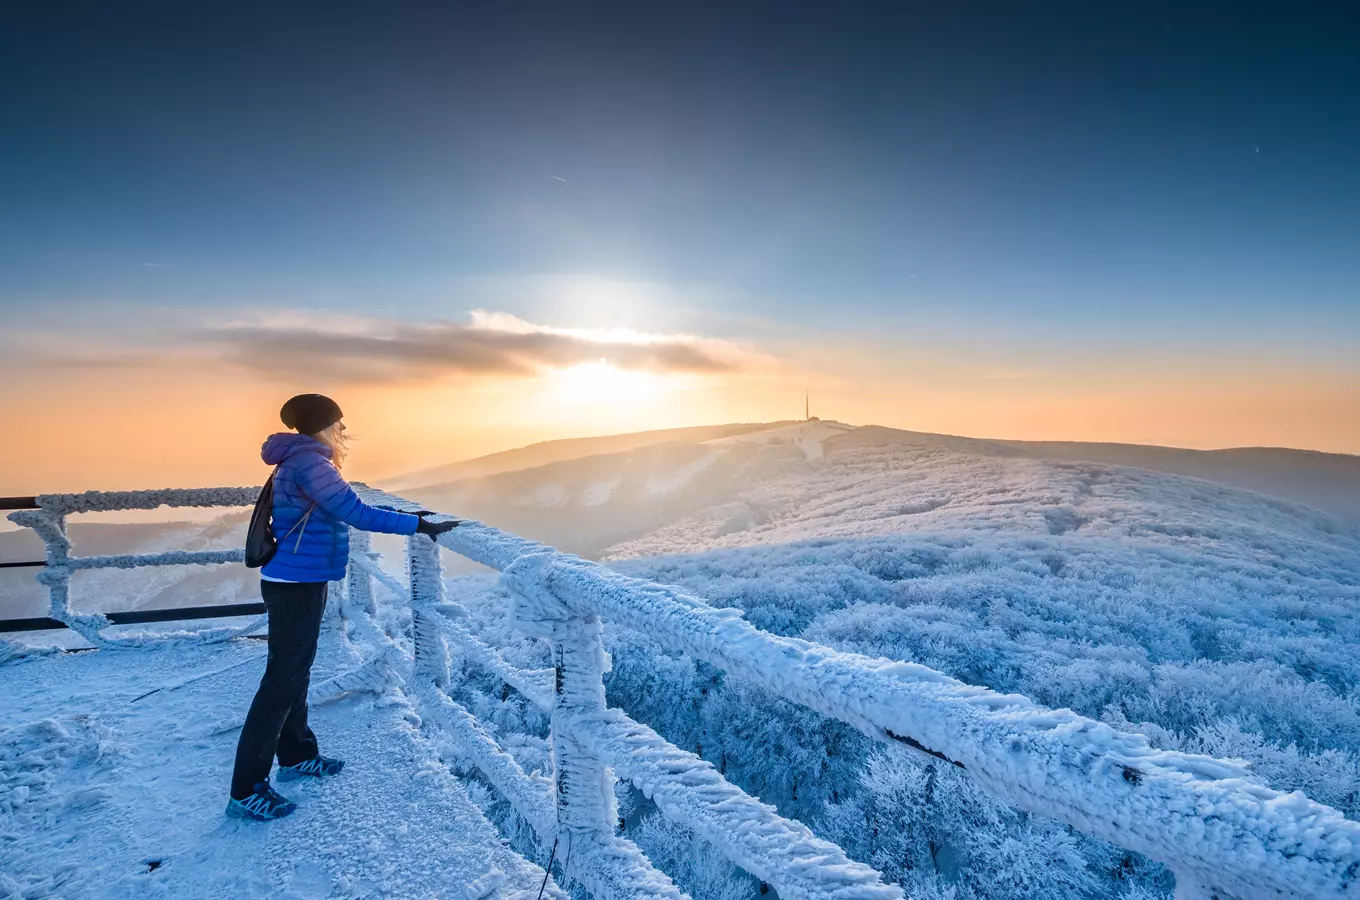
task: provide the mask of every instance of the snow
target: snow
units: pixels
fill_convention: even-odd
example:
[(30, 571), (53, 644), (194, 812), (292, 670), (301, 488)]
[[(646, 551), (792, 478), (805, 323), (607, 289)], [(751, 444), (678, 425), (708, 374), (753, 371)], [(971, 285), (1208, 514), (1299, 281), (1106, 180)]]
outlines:
[[(1136, 668), (1179, 658), (1211, 666), (1232, 647), (1255, 667), (1240, 670), (1266, 687), (1261, 660), (1287, 651), (1299, 673), (1325, 682), (1277, 680), (1265, 690), (1236, 692), (1238, 705), (1262, 711), (1284, 688), (1305, 702), (1286, 701), (1269, 727), (1282, 740), (1312, 741), (1272, 751), (1282, 767), (1303, 759), (1325, 733), (1346, 734), (1357, 717), (1355, 655), (1360, 545), (1334, 518), (1302, 506), (1199, 481), (1107, 466), (987, 457), (939, 447), (846, 449), (843, 442), (817, 467), (757, 480), (749, 497), (774, 511), (758, 534), (713, 534), (696, 518), (670, 529), (672, 546), (700, 552), (681, 558), (637, 560), (624, 568), (664, 580), (699, 584), (712, 602), (730, 598), (775, 631), (819, 630), (823, 643), (851, 643), (868, 628), (940, 636), (919, 650), (953, 649), (989, 682), (1017, 669), (1034, 673), (1024, 684), (1039, 694), (1047, 671), (1050, 695), (1085, 684), (1109, 697)], [(847, 721), (885, 746), (931, 751), (963, 765), (982, 809), (1035, 811), (1174, 864), (1183, 884), (1202, 880), (1226, 897), (1340, 895), (1355, 888), (1357, 825), (1294, 792), (1271, 790), (1240, 764), (1175, 751), (1176, 736), (1161, 735), (1162, 751), (1133, 730), (1155, 735), (1151, 707), (1141, 727), (1106, 709), (1123, 730), (1062, 710), (1044, 710), (1022, 697), (993, 694), (912, 663), (868, 659), (755, 634), (738, 611), (715, 611), (708, 601), (620, 577), (568, 557), (546, 554), (534, 575), (509, 580), (512, 609), (545, 577), (554, 597), (604, 616), (616, 631), (615, 654), (645, 652), (610, 683), (632, 692), (633, 671), (662, 691), (656, 713), (727, 752), (740, 753), (751, 737), (725, 731), (757, 719), (772, 695)], [(733, 720), (685, 716), (700, 697), (656, 683), (659, 659), (676, 649), (762, 686), (763, 692), (727, 688)], [(1038, 825), (1028, 827), (1029, 855), (1067, 867), (1051, 883), (1102, 885), (1088, 869), (1105, 850)], [(472, 523), (448, 536), (444, 545), (498, 568), (545, 549)], [(1159, 703), (1194, 702), (1196, 671), (1171, 665), (1153, 669), (1169, 690)], [(1343, 776), (1329, 793), (1343, 802), (1357, 780), (1343, 749), (1312, 767)], [(1256, 731), (1235, 732), (1225, 724), (1219, 746), (1250, 746)], [(808, 726), (777, 709), (781, 742)], [(820, 753), (828, 738), (816, 732), (797, 752)], [(1305, 845), (1293, 837), (1299, 817), (1310, 822)], [(1218, 628), (1209, 660), (1199, 641)], [(890, 641), (872, 645), (891, 656), (904, 651)], [(949, 767), (930, 778), (958, 783)], [(835, 801), (822, 813), (837, 826)], [(1209, 749), (1206, 732), (1188, 744)], [(955, 869), (935, 858), (937, 873)], [(1206, 824), (1201, 808), (1219, 811)], [(878, 594), (878, 605), (855, 605)], [(1137, 712), (1135, 693), (1124, 711)]]
[(778, 887), (781, 897), (810, 898), (836, 897), (842, 900), (903, 900), (900, 888), (883, 884), (877, 871), (848, 859), (840, 848), (815, 836), (806, 826), (779, 816), (774, 808), (747, 795), (723, 779), (711, 764), (664, 741), (650, 729), (631, 720), (615, 709), (575, 718), (567, 725), (570, 735), (604, 759), (672, 819), (685, 824), (712, 843), (749, 872)]
[[(1360, 880), (1360, 535), (1330, 515), (1276, 498), (1131, 468), (980, 453), (975, 442), (893, 439), (831, 423), (803, 423), (708, 450), (727, 459), (702, 480), (714, 502), (677, 504), (675, 516), (610, 548), (613, 571), (472, 521), (439, 542), (506, 575), (439, 582), (439, 557), (422, 537), (412, 542), (414, 678), (403, 628), (352, 583), (344, 614), (356, 647), (340, 645), (317, 680), (318, 713), (403, 735), (418, 748), (395, 767), (406, 783), (441, 776), (540, 862), (565, 792), (567, 870), (601, 896), (739, 896), (751, 883), (712, 862), (726, 857), (771, 883), (782, 897), (910, 895), (918, 900), (1045, 900), (1082, 895), (1146, 900), (1170, 894), (1169, 864), (1187, 897), (1356, 897)], [(124, 739), (149, 752), (164, 735), (138, 735), (114, 714), (78, 723), (66, 704), (32, 705), (30, 685), (3, 706), (7, 742), (22, 748), (0, 765), (41, 824), (50, 831), (64, 796), (102, 811), (107, 748)], [(240, 642), (81, 658), (118, 658), (119, 674), (141, 660), (201, 654), (215, 662), (163, 676), (136, 706), (192, 695), (236, 676)], [(510, 857), (461, 874), (452, 897), (504, 892), (529, 865)], [(360, 896), (379, 876), (342, 883), (333, 870), (297, 868), (268, 887), (299, 892), (345, 889)], [(51, 867), (24, 875), (38, 891), (64, 891), (61, 842)], [(3, 674), (65, 667), (73, 657), (17, 655)], [(360, 552), (360, 566), (394, 594), (408, 589)], [(436, 760), (449, 745), (472, 782), (465, 787)], [(616, 801), (631, 827), (616, 837), (607, 825)], [(487, 782), (516, 810), (509, 819), (485, 795)], [(170, 784), (143, 771), (132, 781), (144, 792)], [(668, 839), (694, 845), (688, 859), (657, 846)], [(612, 791), (609, 770), (642, 790)], [(554, 637), (557, 659), (525, 634)], [(177, 792), (194, 772), (168, 770)], [(202, 749), (170, 729), (189, 757)], [(170, 863), (136, 878), (168, 877)], [(539, 840), (525, 845), (516, 821)]]
[(582, 501), (587, 507), (600, 506), (608, 502), (618, 489), (622, 482), (622, 476), (611, 479), (594, 482), (587, 486), (582, 493)]
[(712, 466), (723, 454), (722, 450), (710, 450), (688, 464), (665, 475), (653, 475), (646, 480), (645, 489), (649, 497), (666, 497), (679, 493), (697, 476)]
[(568, 499), (568, 494), (564, 485), (554, 483), (541, 486), (533, 492), (529, 499), (532, 504), (542, 507), (554, 507), (563, 505)]
[[(746, 466), (742, 480), (719, 501), (603, 551), (603, 558), (612, 560), (688, 553), (740, 546), (786, 544), (811, 538), (862, 537), (908, 533), (1003, 532), (1010, 534), (1099, 536), (1121, 541), (1155, 541), (1180, 547), (1251, 546), (1277, 556), (1298, 550), (1319, 558), (1327, 547), (1354, 547), (1354, 531), (1332, 516), (1291, 502), (1194, 479), (1102, 464), (1015, 458), (921, 442), (879, 442), (862, 431), (845, 431), (822, 442), (831, 451), (817, 466), (778, 466), (778, 444), (769, 447), (769, 459)], [(732, 528), (733, 504), (761, 512), (748, 528)], [(764, 433), (729, 440), (754, 440)]]
[[(886, 744), (902, 743), (959, 765), (994, 796), (1157, 858), (1240, 896), (1342, 895), (1360, 867), (1360, 825), (1298, 793), (1282, 794), (1251, 781), (1240, 764), (1152, 748), (1142, 735), (1125, 734), (1066, 710), (1045, 710), (1022, 696), (998, 694), (913, 663), (868, 658), (757, 631), (735, 610), (716, 609), (682, 592), (622, 576), (581, 560), (557, 554), (535, 558), (533, 580), (579, 613), (591, 610), (622, 626), (645, 631), (668, 649), (681, 650), (788, 700), (847, 723)], [(527, 576), (513, 567), (505, 573), (513, 592), (522, 588)]]
[(800, 447), (808, 461), (821, 460), (825, 454), (825, 441), (854, 430), (855, 427), (832, 421), (810, 420), (789, 425), (708, 441), (709, 446), (727, 447), (739, 444), (774, 445), (790, 444)]
[[(462, 896), (465, 888), (499, 872), (499, 897), (535, 897), (544, 873), (508, 849), (422, 735), (416, 712), (401, 693), (351, 695), (314, 709), (312, 720), (325, 752), (348, 760), (339, 778), (280, 786), (301, 805), (293, 817), (264, 825), (226, 819), (222, 813), (238, 727), (263, 668), (265, 647), (259, 642), (241, 641), (216, 647), (184, 646), (137, 654), (72, 653), (6, 665), (5, 727), (0, 744), (0, 895), (22, 897), (143, 898), (201, 896), (316, 898)], [(550, 879), (544, 897), (566, 900)], [(322, 679), (331, 671), (325, 659), (317, 664)]]

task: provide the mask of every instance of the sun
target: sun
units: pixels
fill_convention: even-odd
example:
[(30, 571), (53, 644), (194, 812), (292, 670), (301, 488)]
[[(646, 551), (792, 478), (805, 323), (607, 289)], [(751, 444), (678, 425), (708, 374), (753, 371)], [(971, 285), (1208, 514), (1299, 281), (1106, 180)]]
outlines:
[(616, 366), (602, 356), (598, 361), (582, 363), (554, 371), (551, 376), (555, 393), (561, 401), (581, 405), (617, 407), (639, 405), (655, 398), (661, 391), (658, 376), (652, 373), (628, 370)]

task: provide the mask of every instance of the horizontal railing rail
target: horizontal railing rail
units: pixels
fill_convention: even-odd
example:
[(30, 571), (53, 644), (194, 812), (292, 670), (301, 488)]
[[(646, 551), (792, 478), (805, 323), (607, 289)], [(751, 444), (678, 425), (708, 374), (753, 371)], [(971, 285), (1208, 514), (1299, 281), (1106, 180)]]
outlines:
[[(44, 543), (45, 560), (0, 564), (8, 568), (31, 567), (41, 569), (34, 578), (49, 591), (49, 616), (44, 619), (21, 619), (0, 621), (0, 633), (68, 627), (98, 647), (145, 646), (145, 639), (130, 640), (104, 634), (106, 628), (113, 625), (248, 615), (243, 605), (232, 605), (229, 612), (211, 615), (200, 612), (205, 608), (117, 612), (78, 613), (71, 607), (70, 586), (72, 575), (78, 571), (180, 565), (216, 565), (243, 562), (244, 549), (76, 556), (67, 531), (66, 516), (79, 513), (155, 509), (162, 506), (206, 508), (251, 506), (260, 492), (258, 487), (232, 488), (183, 489), (55, 494), (0, 498), (0, 509), (11, 509), (8, 519), (35, 532)], [(241, 628), (225, 628), (191, 635), (198, 640), (222, 640), (256, 629), (258, 621)], [(182, 640), (186, 635), (176, 635), (166, 640)]]
[[(220, 618), (257, 617), (265, 614), (265, 605), (261, 602), (110, 612), (101, 614), (113, 625), (148, 624)], [(66, 629), (70, 627), (67, 623), (50, 617), (32, 617), (0, 620), (0, 633), (11, 633)]]
[[(0, 497), (0, 511), (15, 510), (30, 510), (39, 508), (36, 496), (20, 496), (18, 497)], [(32, 568), (43, 567), (47, 564), (45, 560), (35, 561), (12, 561), (0, 562), (0, 569), (11, 568)]]

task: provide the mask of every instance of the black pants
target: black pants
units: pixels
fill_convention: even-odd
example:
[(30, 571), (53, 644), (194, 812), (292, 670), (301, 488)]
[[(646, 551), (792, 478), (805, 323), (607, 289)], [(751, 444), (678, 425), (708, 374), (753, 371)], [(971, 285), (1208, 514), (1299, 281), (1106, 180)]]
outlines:
[(261, 593), (268, 612), (268, 651), (266, 669), (248, 713), (239, 739), (231, 788), (231, 797), (241, 799), (251, 794), (256, 783), (267, 780), (276, 754), (280, 765), (290, 767), (318, 755), (317, 741), (307, 722), (307, 694), (328, 587), (326, 583), (286, 583), (261, 581)]

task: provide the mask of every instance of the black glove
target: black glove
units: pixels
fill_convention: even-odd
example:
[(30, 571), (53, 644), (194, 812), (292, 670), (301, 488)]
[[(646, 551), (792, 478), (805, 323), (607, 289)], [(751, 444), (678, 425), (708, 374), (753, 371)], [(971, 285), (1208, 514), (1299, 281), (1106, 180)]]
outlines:
[(421, 517), (417, 527), (417, 532), (428, 536), (433, 540), (437, 540), (438, 536), (451, 530), (455, 527), (460, 524), (458, 520), (452, 520), (444, 522), (433, 522)]
[(394, 512), (400, 512), (417, 515), (419, 517), (423, 517), (438, 514), (434, 511), (424, 509), (412, 510), (402, 510), (392, 506), (379, 504), (374, 504), (372, 508)]

